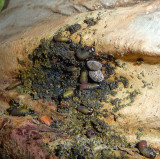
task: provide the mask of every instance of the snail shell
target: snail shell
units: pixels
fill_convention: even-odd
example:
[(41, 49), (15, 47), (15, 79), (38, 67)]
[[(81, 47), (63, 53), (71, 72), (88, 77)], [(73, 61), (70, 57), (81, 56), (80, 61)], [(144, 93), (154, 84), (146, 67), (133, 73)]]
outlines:
[(104, 77), (101, 71), (99, 70), (97, 71), (89, 71), (89, 75), (92, 80), (96, 82), (100, 82), (104, 80)]
[(87, 61), (87, 65), (90, 70), (96, 71), (101, 69), (102, 68), (102, 64), (100, 62), (94, 61)]
[(146, 140), (141, 140), (138, 144), (138, 146), (140, 153), (144, 156), (148, 158), (150, 158), (154, 159), (156, 157), (156, 153), (149, 147), (147, 147), (147, 143)]

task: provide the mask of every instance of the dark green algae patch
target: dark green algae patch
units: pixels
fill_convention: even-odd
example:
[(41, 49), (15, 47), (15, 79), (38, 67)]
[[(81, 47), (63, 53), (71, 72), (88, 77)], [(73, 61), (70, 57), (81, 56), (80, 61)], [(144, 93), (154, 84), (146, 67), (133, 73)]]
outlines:
[[(63, 42), (52, 40), (51, 41), (42, 39), (40, 45), (28, 57), (33, 65), (28, 69), (20, 70), (20, 77), (22, 85), (17, 87), (17, 91), (20, 93), (26, 93), (31, 95), (34, 100), (42, 99), (46, 102), (52, 100), (56, 102), (58, 113), (67, 118), (67, 122), (62, 124), (59, 128), (65, 130), (72, 138), (72, 143), (71, 145), (66, 142), (64, 144), (60, 144), (53, 150), (49, 149), (49, 152), (61, 158), (77, 158), (81, 159), (94, 158), (118, 158), (113, 151), (118, 150), (118, 146), (124, 147), (128, 147), (130, 146), (125, 137), (120, 134), (115, 128), (102, 120), (101, 117), (109, 117), (108, 110), (100, 111), (103, 106), (102, 102), (107, 102), (107, 95), (116, 95), (116, 91), (120, 83), (124, 84), (124, 89), (129, 86), (129, 80), (125, 77), (122, 76), (118, 78), (115, 73), (116, 65), (114, 55), (105, 55), (97, 56), (93, 47), (85, 46), (67, 41)], [(80, 76), (82, 70), (88, 70), (85, 62), (89, 60), (93, 60), (103, 62), (103, 70), (105, 70), (105, 78), (102, 82), (98, 83), (99, 87), (95, 89), (80, 90)], [(116, 112), (120, 109), (127, 105), (121, 104), (121, 99), (118, 99), (109, 101), (113, 107), (112, 112)], [(88, 52), (87, 59), (79, 60), (75, 55), (76, 51)], [(86, 107), (85, 112), (81, 111), (77, 111), (77, 107), (80, 105)], [(88, 83), (96, 83), (88, 77)], [(87, 108), (92, 113), (86, 113)], [(124, 151), (121, 156), (126, 157)], [(114, 77), (113, 80), (109, 80), (109, 77)], [(96, 149), (99, 146), (103, 148)]]

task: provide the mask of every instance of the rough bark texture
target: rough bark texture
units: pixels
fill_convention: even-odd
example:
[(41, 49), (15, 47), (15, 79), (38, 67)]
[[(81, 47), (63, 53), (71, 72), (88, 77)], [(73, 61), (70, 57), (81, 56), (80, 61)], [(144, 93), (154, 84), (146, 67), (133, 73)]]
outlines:
[[(44, 103), (41, 101), (34, 101), (27, 95), (22, 96), (12, 91), (8, 91), (3, 90), (13, 81), (13, 76), (18, 75), (18, 70), (22, 67), (17, 63), (17, 58), (27, 61), (28, 52), (32, 52), (40, 43), (40, 39), (44, 38), (49, 39), (60, 29), (64, 30), (68, 25), (81, 24), (82, 28), (69, 37), (75, 42), (81, 41), (83, 45), (95, 46), (97, 55), (103, 53), (108, 54), (113, 53), (122, 62), (126, 62), (126, 67), (116, 69), (117, 75), (124, 75), (129, 79), (130, 83), (134, 83), (136, 89), (142, 92), (136, 97), (134, 102), (129, 106), (122, 109), (115, 114), (119, 117), (116, 121), (112, 118), (105, 121), (116, 126), (123, 132), (129, 141), (137, 141), (135, 133), (140, 126), (144, 128), (143, 136), (140, 138), (146, 140), (154, 147), (160, 149), (160, 135), (159, 131), (160, 119), (160, 106), (159, 102), (160, 92), (160, 35), (160, 1), (149, 1), (130, 6), (134, 2), (131, 0), (126, 3), (122, 1), (96, 1), (90, 5), (91, 1), (78, 1), (52, 2), (45, 4), (37, 4), (37, 1), (31, 4), (26, 1), (20, 1), (17, 6), (12, 0), (8, 9), (4, 10), (0, 16), (0, 89), (1, 93), (0, 97), (1, 117), (0, 123), (1, 127), (0, 151), (3, 156), (7, 156), (11, 158), (52, 158), (46, 150), (47, 149), (38, 146), (43, 142), (52, 138), (54, 139), (58, 132), (50, 133), (51, 130), (44, 128), (47, 132), (38, 134), (41, 130), (37, 128), (35, 123), (27, 117), (21, 118), (5, 116), (3, 114), (9, 106), (9, 100), (16, 97), (20, 98), (22, 102), (32, 106), (36, 113), (43, 114), (59, 119), (66, 120), (56, 114), (56, 106), (52, 103)], [(97, 23), (93, 26), (88, 27), (84, 22), (85, 18), (94, 18)], [(141, 58), (145, 61), (140, 66), (135, 63), (138, 58)], [(29, 9), (33, 10), (33, 8), (38, 10), (42, 8), (42, 11), (36, 11), (34, 17)], [(59, 136), (61, 142), (68, 140), (68, 137)], [(143, 88), (144, 84), (141, 80), (145, 80), (149, 85)], [(104, 108), (110, 108), (109, 104), (105, 103)], [(127, 6), (126, 7), (114, 8), (116, 6)], [(117, 95), (122, 98), (123, 94), (120, 93)], [(64, 32), (65, 35), (69, 36), (69, 32)], [(29, 22), (30, 16), (34, 18)], [(21, 13), (26, 11), (26, 15)], [(13, 20), (17, 14), (17, 19)], [(115, 9), (105, 9), (107, 8), (113, 8)], [(28, 146), (27, 142), (31, 143)], [(93, 11), (91, 12), (84, 12), (86, 11)], [(55, 8), (51, 6), (56, 6)]]

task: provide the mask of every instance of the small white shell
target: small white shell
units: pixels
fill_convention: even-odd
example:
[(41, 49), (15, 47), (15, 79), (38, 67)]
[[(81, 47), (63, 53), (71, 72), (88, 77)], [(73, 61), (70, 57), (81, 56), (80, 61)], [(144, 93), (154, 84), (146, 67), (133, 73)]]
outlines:
[(96, 71), (101, 69), (102, 68), (102, 64), (100, 62), (94, 61), (87, 61), (87, 65), (90, 70)]
[(104, 77), (101, 71), (99, 70), (97, 71), (89, 71), (89, 75), (92, 80), (96, 82), (100, 82), (104, 80)]

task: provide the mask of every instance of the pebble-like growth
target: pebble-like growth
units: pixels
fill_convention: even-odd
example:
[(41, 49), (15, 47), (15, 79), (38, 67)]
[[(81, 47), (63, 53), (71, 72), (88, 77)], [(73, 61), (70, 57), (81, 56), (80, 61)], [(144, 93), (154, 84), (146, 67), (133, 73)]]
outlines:
[(96, 71), (101, 69), (102, 68), (102, 64), (100, 62), (94, 61), (87, 61), (87, 65), (90, 70)]
[(92, 80), (96, 82), (102, 82), (104, 79), (104, 77), (101, 71), (99, 70), (97, 71), (89, 71), (89, 75)]

